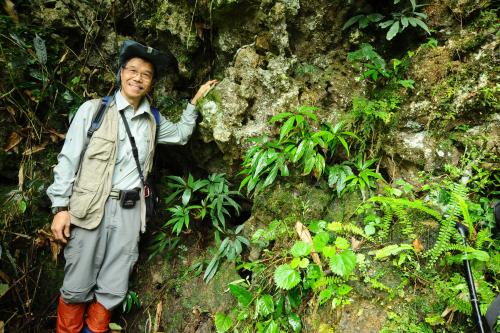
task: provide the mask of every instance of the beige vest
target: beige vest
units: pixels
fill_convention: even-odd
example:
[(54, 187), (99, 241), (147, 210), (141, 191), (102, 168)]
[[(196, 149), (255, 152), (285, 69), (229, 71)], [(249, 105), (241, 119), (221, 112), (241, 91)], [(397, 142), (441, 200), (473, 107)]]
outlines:
[[(120, 117), (113, 98), (109, 107), (98, 130), (95, 131), (90, 140), (79, 167), (72, 191), (69, 203), (69, 211), (71, 218), (71, 223), (77, 226), (87, 229), (94, 229), (99, 225), (103, 217), (105, 203), (108, 198), (111, 191), (112, 183), (112, 178), (115, 164), (118, 138), (118, 122)], [(146, 178), (152, 166), (155, 143), (155, 120), (153, 115), (146, 111), (150, 125), (150, 141), (144, 169), (144, 175)], [(141, 197), (140, 201), (141, 209), (141, 229), (144, 233), (145, 227), (145, 205), (143, 191), (141, 191)], [(94, 110), (98, 109), (100, 103), (100, 99), (91, 100), (95, 106)]]

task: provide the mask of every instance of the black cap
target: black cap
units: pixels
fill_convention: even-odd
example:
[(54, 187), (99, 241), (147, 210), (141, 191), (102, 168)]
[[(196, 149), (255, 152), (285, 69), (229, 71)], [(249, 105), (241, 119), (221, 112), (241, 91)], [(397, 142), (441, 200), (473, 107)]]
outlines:
[(157, 79), (165, 75), (168, 69), (176, 66), (176, 60), (174, 56), (167, 50), (167, 52), (163, 52), (141, 44), (135, 41), (131, 40), (125, 40), (122, 45), (119, 56), (119, 68), (123, 67), (131, 58), (138, 57), (146, 60), (152, 64), (154, 68), (154, 78)]

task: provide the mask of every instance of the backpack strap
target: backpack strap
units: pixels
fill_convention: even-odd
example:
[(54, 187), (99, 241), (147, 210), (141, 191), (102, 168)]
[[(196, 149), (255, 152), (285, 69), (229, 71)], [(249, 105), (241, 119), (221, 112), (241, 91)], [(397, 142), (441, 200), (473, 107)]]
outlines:
[(151, 110), (154, 116), (157, 127), (158, 126), (160, 122), (160, 116), (159, 111), (156, 107), (152, 106), (151, 105)]
[(156, 107), (152, 106), (151, 105), (151, 110), (153, 114), (155, 119), (156, 127), (155, 132), (156, 130), (155, 137), (155, 147), (158, 141), (159, 130), (160, 120), (160, 115), (159, 111)]
[(87, 138), (90, 139), (95, 131), (99, 128), (102, 123), (104, 116), (105, 113), (108, 108), (109, 104), (110, 96), (106, 96), (101, 99), (101, 102), (98, 110), (96, 114), (95, 114), (90, 127), (87, 133)]

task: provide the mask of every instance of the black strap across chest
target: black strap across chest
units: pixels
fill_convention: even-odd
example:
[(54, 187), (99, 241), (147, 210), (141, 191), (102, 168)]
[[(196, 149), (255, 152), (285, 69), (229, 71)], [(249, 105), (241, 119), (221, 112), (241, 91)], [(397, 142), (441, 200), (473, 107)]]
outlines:
[(132, 134), (129, 127), (128, 122), (124, 114), (124, 110), (120, 110), (119, 112), (122, 119), (124, 123), (126, 131), (128, 135), (132, 148), (132, 153), (138, 170), (139, 176), (143, 185), (145, 185), (145, 181), (142, 170), (140, 166), (140, 164), (138, 154), (138, 150), (135, 141), (135, 139)]

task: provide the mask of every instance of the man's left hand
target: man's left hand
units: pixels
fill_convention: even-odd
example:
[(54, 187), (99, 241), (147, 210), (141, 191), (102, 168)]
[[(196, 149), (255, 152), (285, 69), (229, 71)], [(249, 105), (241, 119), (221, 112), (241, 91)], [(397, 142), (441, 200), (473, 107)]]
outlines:
[(201, 85), (199, 89), (191, 101), (191, 104), (196, 105), (199, 99), (202, 98), (207, 95), (210, 90), (218, 83), (218, 80), (210, 80), (208, 81), (202, 85)]

